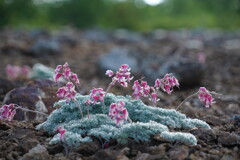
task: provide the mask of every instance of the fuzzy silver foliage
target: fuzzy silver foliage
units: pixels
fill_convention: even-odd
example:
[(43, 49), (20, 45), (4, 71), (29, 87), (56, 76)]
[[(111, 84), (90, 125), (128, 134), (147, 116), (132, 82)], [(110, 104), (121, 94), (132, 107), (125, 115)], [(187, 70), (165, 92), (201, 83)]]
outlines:
[(197, 144), (197, 140), (195, 136), (189, 133), (173, 132), (171, 132), (165, 131), (161, 133), (161, 137), (171, 142), (184, 143), (184, 144), (195, 145)]
[[(168, 132), (168, 126), (180, 129), (186, 129), (200, 127), (207, 128), (211, 128), (206, 122), (196, 119), (191, 119), (173, 109), (166, 109), (148, 106), (144, 104), (141, 100), (134, 100), (129, 96), (124, 97), (122, 96), (117, 96), (109, 93), (105, 98), (105, 103), (106, 107), (102, 108), (102, 104), (98, 104), (90, 106), (87, 106), (83, 103), (90, 97), (77, 94), (77, 100), (81, 105), (85, 117), (81, 119), (81, 115), (79, 109), (76, 104), (72, 100), (68, 105), (64, 99), (54, 104), (54, 106), (61, 106), (60, 108), (55, 110), (51, 114), (45, 122), (37, 126), (37, 129), (43, 129), (49, 132), (49, 133), (54, 134), (55, 130), (58, 126), (63, 126), (67, 131), (71, 133), (75, 133), (79, 135), (83, 134), (89, 136), (93, 136), (108, 141), (111, 139), (117, 139), (119, 143), (124, 143), (130, 138), (136, 141), (148, 141), (151, 135), (164, 132), (164, 137), (170, 141), (175, 140), (178, 142), (185, 142), (189, 144), (195, 144), (196, 139), (193, 135), (189, 134), (180, 134), (172, 135), (172, 132)], [(117, 127), (112, 119), (108, 116), (109, 108), (110, 104), (119, 102), (120, 101), (125, 102), (125, 106), (129, 113), (129, 117), (132, 119), (133, 123), (126, 122), (121, 126)], [(87, 117), (87, 108), (89, 108), (91, 114), (89, 119)], [(67, 136), (75, 136), (74, 134)]]
[[(76, 133), (70, 132), (67, 131), (64, 136), (64, 143), (68, 146), (76, 147), (80, 146), (81, 143), (91, 142), (93, 140), (89, 137), (84, 137), (83, 139), (81, 135)], [(61, 143), (60, 138), (60, 134), (56, 134), (53, 138), (53, 139), (48, 143), (53, 144)]]
[(31, 71), (28, 75), (29, 78), (33, 79), (37, 79), (52, 78), (54, 75), (54, 69), (46, 66), (42, 64), (38, 63), (34, 65)]

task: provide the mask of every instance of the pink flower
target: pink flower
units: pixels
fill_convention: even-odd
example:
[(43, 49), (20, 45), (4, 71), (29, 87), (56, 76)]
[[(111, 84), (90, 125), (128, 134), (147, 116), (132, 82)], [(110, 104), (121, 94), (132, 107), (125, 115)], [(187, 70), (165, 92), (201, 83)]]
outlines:
[(153, 92), (151, 95), (151, 99), (153, 103), (153, 106), (156, 106), (157, 101), (161, 100), (156, 97), (158, 97), (157, 93)]
[(175, 86), (179, 87), (179, 83), (177, 79), (171, 74), (167, 74), (163, 77), (165, 78), (159, 79), (158, 78), (155, 82), (154, 88), (155, 86), (158, 90), (160, 87), (163, 91), (169, 93), (167, 94), (171, 94), (173, 90), (174, 85)]
[(110, 77), (114, 76), (114, 74), (112, 70), (107, 70), (105, 74), (106, 75)]
[(72, 73), (71, 75), (71, 79), (77, 84), (79, 84), (80, 83), (78, 78), (77, 75), (77, 74)]
[(77, 84), (79, 84), (80, 83), (78, 78), (76, 74), (70, 71), (72, 70), (70, 69), (68, 64), (67, 62), (63, 65), (58, 65), (55, 70), (54, 82), (55, 80), (56, 84), (62, 76), (63, 77), (68, 81), (71, 81)]
[[(131, 70), (127, 64), (124, 64), (120, 66), (119, 71), (117, 71), (115, 77), (112, 78), (112, 86), (117, 82), (124, 87), (127, 87), (129, 82), (134, 78), (129, 75), (131, 75), (130, 70)], [(106, 73), (106, 75), (114, 75), (109, 69)]]
[(11, 104), (7, 105), (3, 105), (0, 109), (0, 120), (6, 120), (11, 121), (14, 117), (15, 113), (16, 115), (16, 110), (14, 108), (14, 104)]
[(140, 85), (138, 80), (137, 80), (133, 82), (135, 83), (134, 84), (132, 88), (134, 90), (133, 94), (133, 98), (134, 96), (137, 100), (138, 99), (142, 97), (148, 97), (150, 93), (150, 88), (146, 81), (141, 81), (141, 83)]
[(66, 85), (66, 86), (59, 88), (57, 92), (57, 96), (60, 98), (66, 99), (66, 102), (68, 103), (71, 101), (69, 100), (74, 100), (75, 102), (76, 98), (76, 93), (74, 84), (72, 82), (68, 82)]
[(27, 77), (27, 76), (30, 71), (30, 67), (25, 65), (22, 67), (19, 66), (15, 66), (8, 64), (5, 69), (5, 71), (7, 75), (7, 77), (11, 79), (15, 79), (19, 77)]
[(200, 101), (204, 103), (205, 107), (208, 108), (214, 103), (215, 103), (214, 99), (208, 90), (204, 87), (200, 87), (199, 91), (198, 92), (198, 97)]
[(58, 65), (55, 70), (55, 74), (59, 72), (60, 72), (60, 70), (64, 67), (62, 65)]
[(65, 135), (66, 129), (63, 128), (65, 127), (59, 126), (57, 129), (57, 130), (60, 134), (60, 141), (63, 141), (64, 135)]
[(29, 73), (31, 69), (29, 66), (25, 65), (23, 65), (21, 69), (22, 76), (23, 75), (26, 77)]
[(56, 73), (54, 77), (54, 81), (57, 83), (60, 77), (61, 78), (62, 77), (62, 73)]
[(104, 98), (106, 92), (101, 88), (93, 88), (91, 91), (90, 96), (89, 94), (90, 98), (90, 99), (85, 102), (85, 104), (92, 104), (96, 105), (94, 104), (100, 104), (98, 103), (103, 102)]
[(198, 61), (203, 64), (206, 62), (206, 54), (202, 52), (199, 52), (197, 56), (198, 56)]
[(117, 103), (113, 103), (110, 105), (109, 112), (109, 116), (113, 119), (115, 119), (115, 122), (117, 126), (121, 125), (122, 123), (128, 119), (128, 112), (126, 108), (124, 107), (125, 105), (125, 103), (121, 101), (120, 102), (116, 104)]

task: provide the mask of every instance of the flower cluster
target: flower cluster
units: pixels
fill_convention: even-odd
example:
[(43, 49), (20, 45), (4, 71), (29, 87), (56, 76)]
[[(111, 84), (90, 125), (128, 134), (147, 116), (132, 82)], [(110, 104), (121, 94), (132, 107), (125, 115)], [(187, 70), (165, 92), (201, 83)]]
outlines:
[(173, 90), (174, 85), (175, 86), (179, 87), (179, 83), (177, 79), (171, 74), (167, 74), (163, 77), (165, 78), (159, 79), (158, 78), (155, 82), (155, 86), (153, 86), (157, 88), (157, 89), (161, 88), (163, 91), (169, 93), (167, 94), (171, 94)]
[(148, 97), (150, 93), (150, 88), (146, 81), (142, 81), (142, 79), (140, 84), (138, 80), (137, 80), (133, 82), (135, 83), (134, 84), (132, 88), (134, 91), (132, 96), (137, 99), (140, 99), (142, 97)]
[(121, 125), (122, 123), (128, 119), (128, 112), (126, 108), (124, 107), (125, 105), (125, 103), (121, 101), (120, 102), (116, 104), (117, 103), (113, 103), (110, 105), (109, 112), (109, 116), (113, 119), (115, 119), (115, 122), (117, 126)]
[(8, 78), (11, 79), (15, 79), (19, 77), (27, 77), (27, 76), (31, 69), (29, 66), (25, 65), (21, 66), (23, 67), (17, 66), (15, 66), (8, 64), (5, 69), (5, 73), (6, 72)]
[(66, 99), (66, 102), (69, 103), (71, 99), (72, 100), (75, 100), (76, 98), (76, 93), (74, 84), (72, 82), (68, 82), (66, 85), (66, 86), (59, 88), (57, 92), (57, 96), (60, 98), (62, 98)]
[(60, 141), (63, 141), (66, 130), (66, 129), (63, 128), (65, 127), (60, 126), (59, 127), (58, 126), (56, 130), (59, 134), (60, 132)]
[(146, 81), (141, 80), (141, 84), (137, 79), (135, 82), (134, 80), (134, 84), (132, 88), (134, 91), (132, 96), (137, 99), (140, 99), (142, 97), (149, 97), (149, 98), (152, 102), (154, 107), (156, 105), (157, 101), (161, 100), (157, 98), (158, 96), (158, 95), (155, 88), (154, 87), (150, 87), (147, 83)]
[(80, 83), (78, 78), (77, 74), (73, 73), (69, 67), (68, 63), (67, 62), (63, 65), (58, 65), (55, 70), (55, 74), (54, 78), (55, 82), (58, 82), (61, 77), (63, 77), (68, 81), (70, 81), (76, 84), (79, 84)]
[(171, 74), (166, 74), (163, 79), (158, 79), (155, 81), (155, 85), (152, 87), (149, 86), (146, 81), (140, 80), (141, 83), (140, 84), (138, 80), (134, 81), (134, 84), (132, 88), (134, 90), (133, 95), (134, 98), (138, 99), (142, 97), (149, 97), (149, 98), (152, 102), (154, 107), (156, 105), (157, 101), (161, 100), (159, 99), (158, 98), (158, 90), (161, 88), (163, 91), (168, 93), (169, 95), (173, 91), (173, 87), (175, 86), (179, 87), (179, 84), (177, 79)]
[(7, 105), (3, 105), (0, 109), (0, 120), (6, 120), (11, 121), (16, 113), (16, 111), (14, 105), (15, 104), (11, 104)]
[(198, 97), (200, 101), (204, 103), (205, 107), (208, 108), (214, 103), (215, 103), (214, 99), (208, 90), (204, 87), (200, 87), (199, 91), (198, 92)]
[(116, 81), (117, 82), (124, 87), (127, 87), (129, 82), (134, 78), (130, 76), (131, 74), (130, 72), (131, 68), (128, 68), (130, 67), (126, 64), (122, 64), (124, 65), (121, 65), (118, 71), (114, 74), (114, 72), (110, 70), (108, 70), (106, 71), (106, 75), (110, 77), (113, 77), (112, 80), (111, 84), (112, 86), (115, 85)]
[(89, 99), (84, 103), (88, 105), (92, 104), (96, 105), (94, 104), (99, 104), (99, 103), (104, 101), (104, 97), (106, 92), (101, 88), (93, 88), (91, 91), (90, 96), (89, 94), (90, 98), (91, 99)]

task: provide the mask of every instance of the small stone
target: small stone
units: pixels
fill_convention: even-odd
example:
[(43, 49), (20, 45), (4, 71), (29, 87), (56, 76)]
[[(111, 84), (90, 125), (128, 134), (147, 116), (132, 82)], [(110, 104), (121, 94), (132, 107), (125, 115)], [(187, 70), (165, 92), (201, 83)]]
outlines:
[(59, 153), (63, 152), (64, 148), (61, 144), (55, 144), (57, 145), (52, 145), (47, 148), (47, 149), (49, 153), (50, 154), (55, 155)]
[(31, 159), (42, 160), (51, 159), (51, 157), (48, 153), (46, 148), (43, 146), (39, 144), (37, 146), (31, 149), (28, 153), (24, 154), (22, 158), (19, 159), (22, 160), (33, 160)]
[(191, 131), (191, 133), (197, 137), (199, 139), (205, 141), (203, 142), (211, 143), (215, 143), (216, 138), (217, 140), (216, 132), (215, 134), (214, 130), (205, 128), (199, 128), (199, 129)]
[(10, 81), (6, 79), (0, 77), (0, 99), (1, 101), (3, 98), (1, 95), (5, 95), (7, 92), (11, 90), (15, 87), (13, 83)]
[(204, 117), (204, 121), (211, 125), (218, 126), (225, 124), (225, 120), (213, 115), (209, 116)]
[[(58, 90), (57, 89), (56, 84), (52, 81), (45, 79), (43, 80), (37, 80), (28, 85), (29, 86), (14, 89), (7, 93), (4, 99), (3, 103), (6, 104), (14, 103), (27, 109), (45, 113), (49, 113), (55, 109), (55, 108), (52, 107), (53, 105), (58, 99), (54, 93)], [(16, 120), (42, 120), (46, 118), (46, 116), (38, 114), (31, 112), (23, 111), (19, 109), (18, 109), (16, 114), (14, 118)]]
[(126, 155), (128, 155), (130, 151), (130, 148), (126, 147), (122, 149), (121, 152)]
[(22, 148), (22, 149), (25, 153), (29, 151), (31, 149), (39, 144), (40, 142), (35, 139), (29, 138), (27, 139), (22, 139), (24, 140), (20, 141), (20, 145)]
[(116, 41), (121, 42), (126, 42), (130, 43), (143, 42), (144, 40), (143, 38), (139, 33), (130, 31), (125, 29), (117, 29), (119, 30), (115, 30), (112, 35), (113, 35), (113, 37)]
[[(0, 120), (0, 130), (4, 130), (4, 131), (10, 129), (12, 127), (8, 123), (4, 122), (4, 121)], [(1, 136), (1, 133), (0, 133)], [(1, 131), (2, 132), (2, 131)]]
[(182, 160), (186, 158), (187, 158), (187, 157), (189, 153), (188, 148), (184, 146), (177, 146), (179, 147), (175, 147), (168, 152), (170, 159), (178, 160)]
[(96, 160), (104, 160), (102, 159), (111, 160), (116, 160), (118, 156), (120, 159), (121, 157), (124, 158), (123, 154), (121, 152), (113, 150), (105, 149), (106, 150), (101, 150), (97, 151), (97, 153), (92, 156), (91, 159)]
[(168, 143), (164, 143), (162, 144), (161, 144), (157, 146), (153, 146), (149, 148), (149, 153), (154, 155), (161, 154), (165, 154), (166, 150), (169, 148), (169, 144)]
[(222, 153), (218, 150), (216, 149), (212, 149), (208, 151), (210, 154), (218, 155)]
[(197, 86), (202, 83), (201, 82), (203, 78), (204, 72), (204, 65), (199, 62), (194, 61), (189, 58), (184, 58), (179, 56), (181, 55), (175, 55), (177, 56), (173, 56), (166, 60), (160, 67), (157, 73), (155, 73), (155, 75), (159, 77), (159, 76), (162, 77), (167, 73), (172, 73), (178, 80), (181, 86), (188, 87)]
[(95, 154), (93, 153), (97, 153), (96, 152), (100, 147), (94, 142), (88, 142), (90, 143), (85, 143), (79, 146), (76, 152), (77, 152), (83, 155), (84, 156), (89, 156)]
[(141, 153), (140, 151), (137, 155), (136, 160), (148, 160), (148, 158), (150, 154), (146, 153)]
[(41, 57), (44, 56), (55, 55), (61, 53), (61, 51), (59, 43), (53, 39), (38, 39), (33, 45), (29, 52), (27, 53), (32, 56), (38, 56), (36, 57), (41, 56)]
[(121, 154), (117, 156), (116, 159), (117, 160), (129, 160), (129, 158), (122, 154)]
[(100, 70), (99, 73), (102, 73), (102, 75), (105, 75), (106, 70), (108, 70), (117, 71), (122, 64), (128, 64), (131, 69), (131, 72), (137, 74), (141, 73), (140, 72), (138, 65), (138, 59), (139, 53), (138, 53), (135, 51), (124, 48), (122, 49), (118, 48), (114, 48), (108, 53), (100, 58), (98, 62), (98, 66)]
[(229, 155), (225, 155), (219, 160), (234, 160), (235, 158), (233, 156)]
[(233, 133), (229, 134), (231, 133), (225, 132), (220, 132), (220, 134), (218, 138), (218, 142), (222, 144), (224, 146), (232, 147), (240, 144), (240, 137)]
[(83, 36), (84, 39), (96, 42), (105, 42), (110, 41), (109, 37), (107, 33), (100, 30), (94, 29), (96, 30), (91, 29), (91, 30), (86, 31)]

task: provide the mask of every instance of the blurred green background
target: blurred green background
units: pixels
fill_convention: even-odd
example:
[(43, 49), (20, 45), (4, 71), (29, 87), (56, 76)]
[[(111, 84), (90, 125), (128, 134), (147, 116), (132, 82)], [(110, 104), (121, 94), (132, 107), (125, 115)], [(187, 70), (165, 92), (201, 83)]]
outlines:
[(179, 28), (194, 28), (198, 27), (211, 28), (219, 28), (228, 30), (237, 29), (240, 27), (240, 0), (154, 0), (157, 1), (163, 1), (157, 5), (149, 5), (147, 0), (0, 0), (0, 27), (5, 27), (46, 28), (57, 28), (62, 26), (69, 25), (80, 28), (87, 28), (94, 27), (110, 29), (119, 28), (126, 28), (131, 30), (146, 31), (158, 28), (172, 29)]

